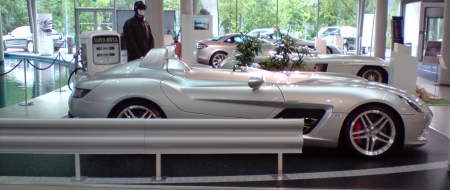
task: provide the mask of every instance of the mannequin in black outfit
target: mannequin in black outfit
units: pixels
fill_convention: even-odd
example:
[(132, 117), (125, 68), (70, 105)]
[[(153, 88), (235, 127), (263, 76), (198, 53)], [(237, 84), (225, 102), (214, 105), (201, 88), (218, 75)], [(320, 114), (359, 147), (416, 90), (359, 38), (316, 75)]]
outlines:
[(154, 39), (151, 30), (151, 28), (147, 21), (145, 21), (144, 14), (147, 7), (142, 1), (136, 1), (134, 4), (134, 10), (135, 14), (134, 17), (126, 21), (123, 27), (124, 37), (127, 50), (128, 57), (128, 61), (139, 59), (145, 56), (150, 50), (150, 49), (154, 48)]

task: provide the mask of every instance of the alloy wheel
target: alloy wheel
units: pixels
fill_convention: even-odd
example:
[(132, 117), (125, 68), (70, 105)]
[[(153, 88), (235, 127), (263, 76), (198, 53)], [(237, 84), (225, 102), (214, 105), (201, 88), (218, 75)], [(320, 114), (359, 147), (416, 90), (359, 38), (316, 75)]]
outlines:
[(133, 106), (129, 106), (124, 109), (119, 113), (117, 118), (148, 118), (146, 119), (153, 118), (159, 118), (155, 112), (154, 112), (150, 109), (146, 107), (138, 105), (131, 105)]
[(213, 56), (212, 61), (212, 63), (211, 63), (214, 68), (217, 68), (219, 66), (220, 62), (226, 58), (226, 55), (222, 53), (217, 53)]
[(363, 73), (362, 77), (370, 81), (381, 82), (382, 82), (383, 79), (382, 75), (378, 70), (374, 69), (370, 69), (368, 70), (367, 70)]
[(381, 111), (377, 110), (368, 110), (358, 115), (352, 122), (349, 133), (351, 143), (356, 150), (362, 154), (370, 156), (379, 155), (385, 152), (393, 145), (396, 135), (396, 130), (394, 122), (392, 118), (385, 113)]

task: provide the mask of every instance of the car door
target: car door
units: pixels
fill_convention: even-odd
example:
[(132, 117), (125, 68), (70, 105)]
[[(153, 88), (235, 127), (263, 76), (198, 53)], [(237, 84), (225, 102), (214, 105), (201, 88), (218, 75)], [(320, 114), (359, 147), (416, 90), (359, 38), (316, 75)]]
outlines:
[[(285, 101), (282, 94), (277, 86), (264, 86), (257, 90), (250, 89), (247, 79), (251, 77), (248, 73), (232, 72), (228, 73), (218, 72), (201, 72), (197, 71), (183, 76), (175, 76), (172, 78), (161, 81), (161, 88), (170, 100), (181, 110), (186, 112), (206, 115), (237, 118), (264, 118)], [(231, 78), (233, 80), (227, 80)]]
[(239, 36), (232, 36), (228, 38), (223, 41), (223, 42), (227, 44), (224, 47), (225, 51), (230, 55), (233, 54), (234, 48), (235, 50), (237, 46), (239, 41), (241, 41), (241, 37)]

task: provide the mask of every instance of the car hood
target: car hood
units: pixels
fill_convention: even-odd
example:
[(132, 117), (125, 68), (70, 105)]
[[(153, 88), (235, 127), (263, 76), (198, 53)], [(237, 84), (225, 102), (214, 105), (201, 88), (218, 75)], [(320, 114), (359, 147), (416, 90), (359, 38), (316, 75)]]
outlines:
[(8, 40), (14, 38), (10, 35), (4, 35), (6, 36), (2, 36), (3, 41), (4, 40)]

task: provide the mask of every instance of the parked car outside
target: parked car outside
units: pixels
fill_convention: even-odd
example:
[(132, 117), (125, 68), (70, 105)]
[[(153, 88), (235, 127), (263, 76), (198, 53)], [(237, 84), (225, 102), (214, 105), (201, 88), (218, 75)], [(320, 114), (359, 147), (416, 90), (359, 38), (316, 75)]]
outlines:
[[(233, 54), (238, 44), (238, 42), (242, 41), (241, 34), (237, 33), (229, 34), (214, 37), (210, 39), (205, 40), (201, 40), (197, 42), (197, 47), (194, 53), (197, 62), (203, 64), (208, 64), (214, 67), (215, 66), (228, 56)], [(261, 40), (262, 44), (262, 55), (268, 55), (268, 52), (274, 49), (276, 47), (265, 40)]]
[[(32, 52), (33, 50), (33, 45), (32, 34), (30, 28), (30, 26), (20, 26), (5, 36), (3, 36), (3, 41), (4, 51), (8, 48), (18, 48), (23, 49), (26, 51)], [(63, 36), (56, 31), (57, 30), (52, 29), (52, 35), (54, 47), (54, 52), (59, 51), (60, 47), (64, 47), (65, 41)]]
[[(379, 82), (388, 84), (389, 72), (388, 74), (390, 63), (385, 61), (381, 58), (364, 56), (352, 55), (317, 54), (317, 55), (312, 54), (302, 57), (305, 62), (304, 71), (325, 72), (333, 72), (349, 74), (367, 79), (369, 81)], [(234, 57), (230, 57), (220, 62), (217, 68), (222, 69), (232, 69), (238, 62)], [(269, 58), (269, 56), (256, 56), (255, 59), (255, 64), (250, 65), (257, 68), (261, 67), (257, 63)], [(292, 55), (292, 59), (298, 59), (298, 55)]]
[[(324, 39), (328, 42), (331, 42), (334, 36), (338, 35), (342, 36), (342, 37), (344, 41), (343, 47), (343, 51), (346, 53), (350, 51), (356, 51), (356, 46), (357, 28), (348, 26), (335, 26), (331, 27), (327, 27), (321, 28), (318, 32), (318, 34), (319, 38)], [(362, 52), (360, 53), (366, 54), (366, 52), (370, 50), (369, 47), (362, 47)]]
[(144, 118), (148, 119), (165, 118), (214, 118), (231, 119), (235, 118), (264, 119), (304, 118), (303, 132), (304, 146), (340, 147), (358, 156), (375, 158), (396, 151), (400, 148), (417, 147), (427, 143), (429, 128), (433, 115), (430, 109), (421, 99), (410, 93), (382, 83), (368, 81), (360, 77), (338, 73), (294, 72), (272, 72), (250, 67), (247, 71), (233, 71), (221, 69), (201, 69), (191, 68), (181, 60), (169, 56), (166, 48), (154, 48), (142, 59), (135, 60), (86, 77), (77, 82), (69, 100), (69, 118)]

